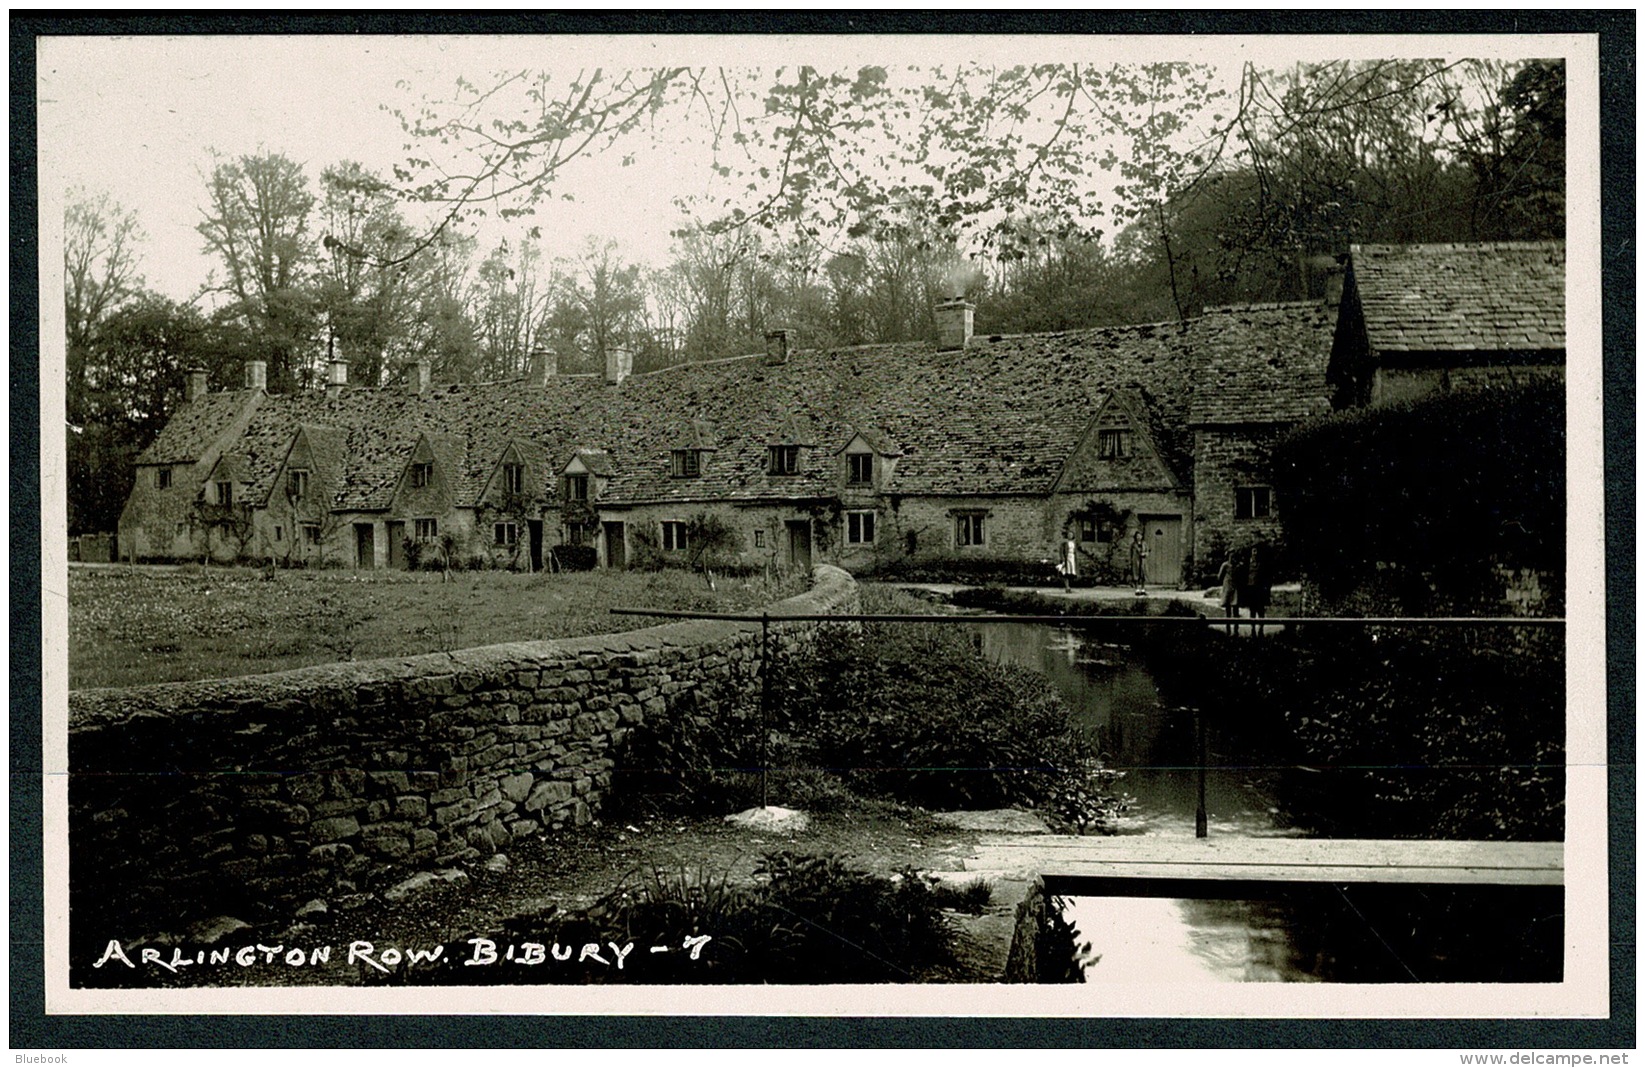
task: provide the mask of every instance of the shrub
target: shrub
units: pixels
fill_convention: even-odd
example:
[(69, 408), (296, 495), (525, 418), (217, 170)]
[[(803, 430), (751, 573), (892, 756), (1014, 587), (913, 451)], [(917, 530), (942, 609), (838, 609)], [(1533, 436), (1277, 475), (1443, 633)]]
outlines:
[[(862, 983), (918, 980), (953, 963), (953, 934), (931, 880), (908, 868), (890, 877), (854, 869), (835, 856), (778, 852), (765, 855), (757, 870), (760, 881), (752, 886), (734, 886), (726, 875), (654, 870), (622, 884), (587, 909), (518, 916), (505, 922), (504, 930), (488, 934), (498, 946), (532, 943), (543, 946), (634, 945), (624, 969), (572, 960), (527, 967), (504, 961), (488, 967), (468, 967), (455, 958), (445, 958), (429, 969), (401, 971), (398, 980), (429, 984), (626, 982), (651, 984)], [(696, 957), (683, 949), (687, 937), (709, 935)], [(670, 946), (670, 952), (651, 954), (651, 946)]]
[(594, 545), (563, 545), (553, 548), (554, 557), (562, 569), (568, 571), (591, 571), (597, 566), (598, 552)]
[(1565, 440), (1563, 384), (1554, 380), (1526, 385), (1440, 394), (1415, 401), (1344, 412), (1305, 424), (1280, 441), (1273, 456), (1273, 478), (1284, 509), (1288, 542), (1296, 564), (1332, 599), (1392, 568), (1400, 576), (1380, 576), (1409, 611), (1424, 612), (1493, 597), (1493, 563), (1550, 570), (1563, 570), (1565, 550)]

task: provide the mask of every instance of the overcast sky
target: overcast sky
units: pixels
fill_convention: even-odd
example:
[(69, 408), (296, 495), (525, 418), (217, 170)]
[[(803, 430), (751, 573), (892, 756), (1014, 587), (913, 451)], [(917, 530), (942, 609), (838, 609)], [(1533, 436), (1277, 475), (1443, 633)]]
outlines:
[[(141, 252), (148, 286), (182, 299), (199, 291), (212, 267), (196, 231), (214, 151), (229, 157), (266, 149), (303, 162), (312, 181), (328, 165), (350, 158), (384, 174), (407, 157), (400, 122), (385, 109), (448, 93), (460, 75), (481, 82), (487, 72), (512, 68), (562, 68), (589, 63), (637, 67), (682, 60), (691, 64), (770, 67), (802, 61), (824, 66), (869, 63), (941, 63), (970, 58), (1005, 63), (1062, 60), (1114, 62), (1169, 58), (1217, 64), (1230, 88), (1243, 61), (1283, 67), (1305, 56), (1323, 59), (1399, 55), (1480, 55), (1502, 48), (1502, 39), (1411, 38), (1249, 38), (951, 37), (701, 38), (309, 37), (44, 38), (39, 41), (42, 237), (51, 243), (50, 215), (73, 185), (105, 193), (138, 215), (148, 238)], [(575, 201), (555, 200), (538, 219), (549, 255), (574, 253), (585, 234), (618, 237), (631, 258), (656, 263), (667, 253), (669, 231), (682, 222), (672, 198), (708, 190), (699, 154), (676, 148), (641, 154), (633, 167), (620, 167), (613, 153), (564, 176), (561, 186)], [(481, 235), (488, 245), (506, 232), (497, 224)], [(513, 224), (515, 238), (527, 224)]]

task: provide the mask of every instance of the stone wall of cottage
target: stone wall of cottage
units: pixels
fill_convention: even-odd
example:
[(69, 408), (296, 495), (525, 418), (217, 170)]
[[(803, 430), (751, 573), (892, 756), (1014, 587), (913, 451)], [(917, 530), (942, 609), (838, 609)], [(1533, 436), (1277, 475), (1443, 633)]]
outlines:
[[(673, 714), (716, 715), (758, 698), (762, 667), (759, 625), (720, 621), (689, 621), (631, 632), (571, 640), (499, 645), (453, 653), (316, 667), (262, 676), (71, 693), (69, 752), (71, 903), (77, 939), (129, 938), (224, 912), (252, 924), (287, 922), (306, 901), (370, 893), (421, 869), (480, 859), (525, 836), (565, 832), (593, 820), (612, 785), (612, 772), (630, 730)], [(846, 572), (822, 565), (809, 592), (771, 606), (772, 613), (850, 612), (858, 607), (856, 585)], [(773, 655), (787, 655), (808, 641), (817, 625), (797, 623), (772, 626)]]
[(1195, 431), (1194, 513), (1195, 517), (1194, 576), (1191, 581), (1205, 583), (1214, 578), (1227, 550), (1264, 542), (1275, 546), (1283, 542), (1282, 512), (1285, 502), (1270, 491), (1270, 514), (1263, 518), (1238, 518), (1236, 514), (1236, 490), (1241, 487), (1272, 486), (1269, 464), (1274, 445), (1286, 427), (1202, 427)]

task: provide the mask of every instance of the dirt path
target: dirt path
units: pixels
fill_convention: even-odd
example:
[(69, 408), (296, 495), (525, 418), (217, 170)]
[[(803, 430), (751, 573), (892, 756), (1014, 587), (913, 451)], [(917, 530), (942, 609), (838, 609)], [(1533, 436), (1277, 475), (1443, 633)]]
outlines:
[[(598, 823), (555, 838), (530, 838), (513, 843), (505, 869), (499, 862), (466, 864), (454, 880), (438, 879), (399, 901), (386, 900), (381, 893), (343, 893), (326, 902), (326, 909), (282, 930), (241, 930), (223, 940), (223, 945), (280, 944), (287, 948), (332, 946), (332, 959), (328, 965), (280, 970), (281, 985), (356, 985), (369, 976), (365, 965), (347, 963), (350, 944), (371, 941), (375, 950), (446, 947), (446, 953), (467, 953), (466, 936), (499, 929), (505, 919), (522, 913), (586, 907), (623, 883), (656, 868), (750, 881), (763, 853), (784, 849), (816, 854), (833, 853), (866, 870), (888, 874), (908, 865), (923, 871), (962, 871), (981, 833), (941, 825), (923, 810), (865, 801), (851, 812), (812, 814), (809, 828), (796, 834), (749, 831), (729, 824), (721, 817), (655, 817), (639, 821)], [(182, 985), (267, 984), (271, 977), (265, 969), (210, 967), (180, 974), (174, 981)], [(992, 978), (957, 974), (954, 979)], [(962, 939), (961, 961), (968, 956)]]

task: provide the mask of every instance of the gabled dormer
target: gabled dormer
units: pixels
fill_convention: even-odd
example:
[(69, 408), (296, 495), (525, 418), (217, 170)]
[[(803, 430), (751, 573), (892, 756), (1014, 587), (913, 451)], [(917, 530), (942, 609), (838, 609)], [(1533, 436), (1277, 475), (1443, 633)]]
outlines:
[(815, 434), (807, 420), (791, 414), (785, 418), (766, 443), (766, 469), (768, 474), (775, 476), (788, 476), (800, 474), (804, 470), (807, 457), (816, 445)]
[(877, 492), (889, 484), (901, 451), (892, 441), (883, 434), (871, 429), (856, 429), (853, 435), (837, 453), (843, 483), (847, 491)]
[(671, 476), (681, 479), (701, 477), (717, 447), (716, 435), (712, 426), (703, 419), (693, 419), (686, 424), (676, 436), (671, 452)]
[(244, 492), (248, 458), (240, 453), (224, 453), (213, 464), (201, 486), (197, 500), (209, 509), (225, 509), (249, 503)]
[(304, 521), (316, 521), (330, 511), (346, 457), (346, 439), (343, 432), (334, 428), (304, 424), (294, 433), (286, 453), (267, 485), (261, 488), (258, 504)]
[(502, 450), (486, 476), (477, 500), (478, 505), (503, 508), (540, 502), (544, 496), (545, 461), (539, 449), (519, 440), (511, 440)]
[(403, 516), (437, 516), (447, 514), (454, 505), (460, 468), (460, 445), (453, 439), (424, 432), (419, 436), (408, 452), (391, 498), (389, 509), (392, 514)]
[(1125, 490), (1177, 491), (1181, 488), (1179, 480), (1167, 462), (1145, 413), (1142, 400), (1114, 391), (1101, 402), (1053, 486), (1053, 492), (1078, 493)]
[(602, 450), (578, 449), (561, 470), (559, 491), (562, 504), (590, 504), (601, 496), (612, 475), (612, 466), (609, 454)]

